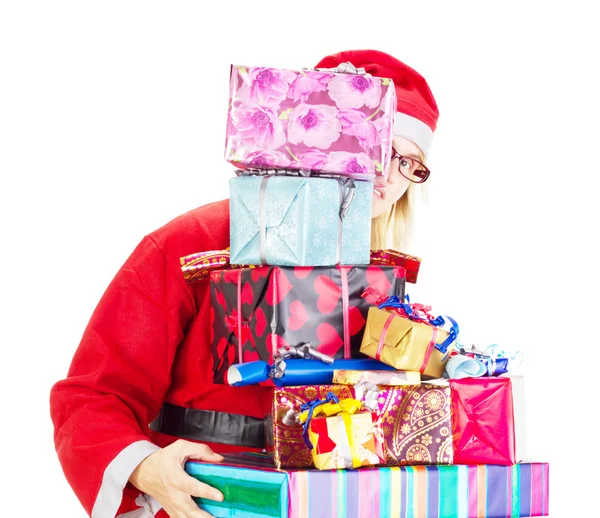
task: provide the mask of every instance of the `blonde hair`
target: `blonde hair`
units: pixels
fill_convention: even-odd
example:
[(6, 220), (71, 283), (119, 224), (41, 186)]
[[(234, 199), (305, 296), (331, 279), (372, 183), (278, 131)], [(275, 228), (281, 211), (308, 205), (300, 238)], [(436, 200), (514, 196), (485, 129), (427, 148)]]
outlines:
[(412, 182), (406, 191), (397, 202), (393, 205), (385, 212), (372, 220), (371, 229), (371, 249), (392, 249), (400, 251), (405, 251), (409, 246), (412, 240), (413, 222), (414, 209), (413, 211), (415, 186)]
[[(372, 219), (371, 228), (371, 249), (393, 249), (399, 251), (407, 251), (412, 243), (414, 226), (415, 200), (418, 191), (426, 197), (426, 189), (422, 190), (426, 184), (416, 184), (411, 182), (405, 192), (396, 203), (391, 206), (388, 210), (379, 216)], [(426, 164), (424, 155), (421, 152), (420, 159), (423, 164)]]

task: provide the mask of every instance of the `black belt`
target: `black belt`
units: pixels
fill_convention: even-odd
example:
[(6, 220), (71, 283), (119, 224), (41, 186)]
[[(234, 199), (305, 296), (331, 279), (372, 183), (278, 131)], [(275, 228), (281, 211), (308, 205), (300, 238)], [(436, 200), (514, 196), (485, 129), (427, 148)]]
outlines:
[(238, 414), (187, 408), (182, 407), (165, 402), (158, 416), (149, 426), (151, 430), (182, 438), (205, 442), (219, 443), (254, 448), (265, 448), (265, 435), (264, 420)]

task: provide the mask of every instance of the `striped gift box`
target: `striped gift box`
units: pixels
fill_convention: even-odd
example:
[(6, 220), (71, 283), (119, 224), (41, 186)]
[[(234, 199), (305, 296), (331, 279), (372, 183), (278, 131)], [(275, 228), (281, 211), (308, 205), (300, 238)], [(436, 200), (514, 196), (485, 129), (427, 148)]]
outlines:
[(366, 518), (370, 517), (399, 518), (498, 518), (548, 516), (549, 465), (545, 463), (524, 463), (511, 466), (495, 465), (466, 466), (460, 465), (416, 466), (330, 471), (308, 470), (276, 470), (269, 460), (258, 455), (229, 455), (223, 464), (212, 465), (199, 462), (187, 462), (186, 469), (192, 476), (221, 490), (226, 497), (222, 503), (196, 499), (200, 506), (215, 517), (265, 518), (278, 517), (311, 518)]

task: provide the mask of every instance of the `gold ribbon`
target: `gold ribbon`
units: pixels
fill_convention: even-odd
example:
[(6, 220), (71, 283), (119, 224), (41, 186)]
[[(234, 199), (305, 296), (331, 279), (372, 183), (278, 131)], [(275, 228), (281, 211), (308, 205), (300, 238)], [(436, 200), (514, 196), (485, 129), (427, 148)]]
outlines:
[[(209, 278), (211, 272), (228, 269), (239, 268), (253, 268), (261, 265), (231, 265), (229, 248), (222, 250), (216, 250), (200, 252), (188, 255), (180, 258), (181, 269), (185, 280), (189, 285)], [(370, 256), (370, 264), (374, 265), (403, 267), (406, 271), (406, 281), (415, 283), (420, 265), (421, 259), (417, 257), (393, 250), (387, 249), (385, 250), (372, 250)]]

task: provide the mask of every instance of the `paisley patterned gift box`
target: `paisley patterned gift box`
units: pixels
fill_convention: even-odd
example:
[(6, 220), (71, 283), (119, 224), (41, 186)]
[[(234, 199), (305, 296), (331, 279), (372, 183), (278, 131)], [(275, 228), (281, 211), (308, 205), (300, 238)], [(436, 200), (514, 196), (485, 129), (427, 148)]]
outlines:
[[(450, 390), (448, 386), (423, 383), (419, 385), (389, 387), (381, 386), (375, 412), (383, 429), (385, 462), (388, 466), (405, 465), (451, 464), (453, 459), (452, 433), (450, 415)], [(271, 413), (266, 426), (267, 449), (272, 453), (275, 465), (280, 468), (307, 468), (313, 466), (312, 456), (303, 439), (303, 429), (301, 425), (289, 422), (285, 415), (292, 409), (298, 412), (302, 404), (318, 399), (324, 399), (330, 391), (340, 399), (356, 397), (355, 387), (343, 385), (326, 385), (320, 386), (286, 387), (274, 389), (271, 404)]]
[(354, 182), (348, 179), (295, 177), (291, 176), (253, 175), (235, 177), (230, 180), (230, 218), (231, 264), (253, 265), (262, 264), (298, 266), (329, 266), (339, 264), (369, 264), (370, 258), (371, 215), (373, 188), (372, 182)]
[(383, 175), (388, 171), (391, 153), (393, 123), (396, 110), (396, 95), (393, 80), (364, 74), (309, 70), (297, 71), (272, 68), (232, 66), (230, 80), (230, 100), (227, 125), (225, 159), (240, 168), (272, 169), (284, 169), (351, 176), (363, 180)]

